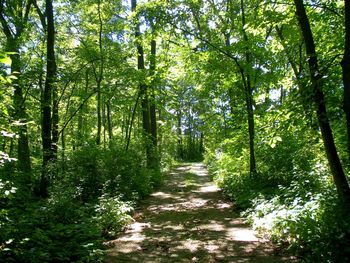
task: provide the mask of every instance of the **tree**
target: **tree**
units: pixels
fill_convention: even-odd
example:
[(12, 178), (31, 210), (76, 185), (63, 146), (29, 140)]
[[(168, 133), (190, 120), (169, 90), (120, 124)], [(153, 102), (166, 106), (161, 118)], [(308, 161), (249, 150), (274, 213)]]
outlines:
[[(20, 54), (20, 48), (22, 44), (22, 38), (27, 26), (28, 18), (32, 4), (32, 0), (26, 1), (0, 1), (0, 20), (3, 31), (6, 37), (6, 52), (10, 52), (12, 61), (11, 66), (11, 73), (17, 77), (13, 81), (13, 85), (15, 89), (14, 96), (13, 96), (14, 110), (12, 116), (13, 121), (17, 123), (18, 127), (17, 131), (18, 133), (18, 147), (17, 151), (18, 165), (19, 170), (27, 174), (31, 172), (31, 165), (27, 124), (27, 119), (25, 99), (23, 93), (23, 83), (21, 79), (22, 70)], [(31, 180), (29, 175), (27, 182)]]
[(96, 86), (97, 94), (97, 126), (96, 145), (100, 145), (101, 141), (102, 121), (101, 113), (102, 109), (101, 86), (103, 80), (104, 62), (103, 45), (102, 41), (103, 33), (103, 25), (101, 9), (101, 1), (99, 0), (97, 5), (98, 15), (99, 26), (98, 35), (98, 43), (99, 57), (100, 55), (99, 62), (99, 66), (97, 70), (94, 61), (93, 63), (93, 67), (94, 75), (96, 80), (97, 88)]
[(341, 60), (343, 83), (344, 88), (343, 103), (343, 108), (345, 113), (347, 126), (347, 149), (348, 153), (349, 163), (350, 165), (350, 5), (349, 1), (344, 0), (345, 10), (345, 36), (344, 55), (342, 61)]
[(156, 104), (156, 94), (155, 96), (157, 84), (156, 75), (156, 49), (157, 45), (156, 43), (154, 30), (152, 29), (151, 49), (150, 64), (150, 76), (152, 80), (151, 82), (150, 91), (150, 104), (149, 108), (150, 114), (150, 130), (152, 147), (151, 152), (152, 150), (150, 164), (150, 168), (157, 170), (159, 170), (158, 150), (157, 127)]
[[(146, 74), (145, 62), (144, 55), (144, 50), (142, 44), (141, 38), (140, 25), (139, 21), (136, 22), (135, 31), (136, 45), (138, 54), (137, 57), (137, 67), (141, 74), (140, 75), (139, 94), (141, 99), (142, 121), (143, 131), (147, 162), (147, 166), (152, 169), (158, 169), (157, 146), (156, 119), (155, 104), (154, 87), (150, 90), (145, 80)], [(152, 39), (151, 44), (151, 60), (150, 67), (151, 77), (154, 78), (156, 63), (156, 43), (154, 39)], [(137, 4), (137, 0), (131, 0), (131, 7), (133, 12), (136, 12)], [(150, 101), (150, 93), (152, 93), (151, 104)], [(153, 80), (153, 86), (155, 83)]]
[(245, 8), (243, 0), (241, 0), (241, 11), (242, 29), (243, 39), (245, 43), (245, 60), (247, 70), (244, 70), (243, 66), (239, 64), (237, 59), (236, 63), (241, 73), (245, 92), (246, 105), (247, 109), (248, 117), (249, 144), (250, 152), (250, 176), (253, 177), (255, 176), (257, 172), (255, 156), (255, 131), (254, 114), (253, 103), (254, 105), (253, 94), (253, 90), (251, 78), (252, 78), (251, 74), (252, 64), (251, 57), (251, 53), (248, 45), (248, 37), (245, 29), (246, 27)]
[(301, 31), (304, 40), (310, 73), (311, 85), (310, 94), (316, 106), (316, 110), (318, 121), (322, 136), (323, 141), (329, 164), (337, 190), (340, 201), (345, 205), (347, 209), (350, 209), (350, 190), (335, 144), (333, 135), (328, 116), (325, 101), (325, 96), (322, 90), (322, 74), (320, 71), (318, 64), (318, 60), (313, 37), (308, 16), (307, 16), (303, 0), (293, 0), (296, 8), (296, 13)]
[[(54, 126), (58, 125), (57, 120), (54, 120), (53, 108), (58, 107), (56, 98), (57, 94), (56, 88), (57, 82), (56, 72), (57, 70), (55, 54), (55, 31), (53, 7), (53, 0), (46, 0), (46, 7), (47, 25), (46, 34), (47, 38), (46, 43), (46, 53), (47, 60), (46, 69), (46, 76), (45, 85), (43, 93), (41, 105), (42, 105), (42, 136), (43, 154), (42, 171), (40, 183), (39, 195), (42, 197), (48, 197), (48, 188), (50, 181), (50, 176), (52, 176), (52, 167), (50, 167), (55, 161), (57, 152), (56, 148), (57, 146), (58, 136), (53, 138), (53, 131), (58, 129)], [(53, 100), (57, 105), (52, 105)]]

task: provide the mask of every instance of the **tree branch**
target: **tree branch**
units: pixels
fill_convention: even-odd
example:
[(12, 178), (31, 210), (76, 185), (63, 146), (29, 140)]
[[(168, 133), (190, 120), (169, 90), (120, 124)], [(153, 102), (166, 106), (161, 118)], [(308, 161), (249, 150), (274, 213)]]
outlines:
[[(24, 28), (28, 20), (28, 18), (31, 6), (33, 2), (33, 0), (28, 0), (25, 7), (25, 13), (23, 17), (21, 22), (16, 29), (16, 38), (20, 36), (21, 35)], [(22, 17), (22, 12), (21, 15)]]
[(175, 28), (181, 30), (181, 31), (190, 35), (194, 37), (203, 42), (209, 46), (210, 46), (216, 50), (220, 53), (233, 60), (240, 70), (242, 68), (239, 62), (237, 57), (233, 55), (221, 48), (216, 45), (215, 45), (208, 40), (200, 36), (198, 36), (198, 34), (193, 33), (188, 30), (183, 28), (179, 28), (178, 26), (171, 22), (168, 22)]
[(79, 111), (85, 104), (97, 91), (93, 91), (93, 92), (89, 94), (79, 106), (74, 112), (68, 119), (62, 127), (58, 134), (59, 135), (63, 132), (70, 122)]
[(36, 10), (42, 25), (44, 31), (46, 31), (47, 26), (46, 23), (46, 17), (45, 13), (42, 13), (38, 5), (36, 0), (32, 0), (33, 2), (33, 4)]
[(3, 30), (3, 31), (5, 35), (8, 39), (12, 39), (14, 37), (12, 32), (9, 26), (8, 25), (6, 20), (4, 16), (3, 3), (1, 3), (0, 6), (0, 20)]

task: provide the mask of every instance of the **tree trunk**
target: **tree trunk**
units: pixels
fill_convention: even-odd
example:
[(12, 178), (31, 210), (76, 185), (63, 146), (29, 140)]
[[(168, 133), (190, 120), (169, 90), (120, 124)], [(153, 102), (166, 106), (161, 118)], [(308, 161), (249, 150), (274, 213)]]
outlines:
[(107, 139), (106, 132), (107, 134), (107, 128), (106, 111), (106, 105), (105, 100), (103, 95), (102, 98), (102, 102), (103, 100), (102, 109), (102, 119), (103, 135), (103, 144), (104, 148), (106, 147)]
[(152, 161), (152, 147), (150, 127), (150, 114), (149, 109), (148, 92), (147, 85), (143, 82), (140, 86), (141, 94), (141, 98), (142, 118), (142, 124), (145, 143), (146, 154), (147, 162), (147, 166), (151, 166), (150, 165)]
[(103, 78), (103, 72), (104, 68), (103, 61), (104, 60), (103, 55), (102, 38), (103, 24), (101, 14), (101, 1), (99, 0), (98, 3), (98, 9), (99, 29), (99, 39), (98, 41), (99, 45), (100, 61), (99, 72), (95, 74), (97, 85), (97, 127), (96, 144), (100, 146), (101, 140), (102, 123), (101, 110), (101, 86)]
[(156, 83), (155, 79), (156, 61), (156, 41), (152, 38), (151, 44), (151, 48), (150, 69), (150, 77), (153, 78), (151, 86), (151, 90), (150, 109), (149, 107), (150, 113), (150, 128), (151, 136), (152, 148), (150, 164), (150, 168), (152, 168), (158, 170), (159, 168), (158, 154), (157, 129), (156, 108), (156, 104), (155, 91), (157, 83)]
[[(30, 156), (29, 143), (27, 129), (27, 116), (25, 108), (24, 100), (21, 82), (20, 77), (21, 70), (19, 53), (19, 49), (17, 48), (10, 50), (11, 46), (16, 48), (16, 40), (8, 42), (8, 51), (12, 52), (16, 52), (16, 54), (11, 55), (12, 62), (11, 67), (11, 73), (16, 75), (17, 79), (13, 79), (13, 85), (15, 89), (13, 98), (14, 102), (14, 109), (15, 111), (12, 117), (20, 123), (17, 130), (18, 134), (18, 146), (17, 151), (18, 167), (21, 172), (28, 174), (31, 172), (31, 165)], [(24, 180), (29, 182), (31, 181), (30, 177)]]
[(248, 48), (248, 38), (245, 29), (246, 25), (245, 12), (244, 4), (243, 0), (241, 0), (242, 24), (242, 28), (243, 38), (246, 44), (246, 52), (245, 50), (246, 63), (248, 70), (243, 70), (242, 75), (246, 98), (246, 103), (248, 118), (248, 128), (249, 138), (250, 160), (250, 177), (254, 177), (257, 173), (255, 154), (255, 124), (254, 120), (253, 95), (253, 91), (251, 77), (249, 70), (252, 69), (251, 56), (250, 50)]
[(131, 124), (127, 123), (126, 132), (126, 150), (127, 152), (130, 144), (131, 136), (131, 134), (133, 125), (136, 113), (136, 108), (137, 110), (138, 103), (140, 96), (140, 91), (139, 93), (138, 91), (137, 96), (131, 115), (130, 119), (130, 123)]
[(101, 137), (102, 125), (101, 108), (101, 83), (98, 79), (97, 84), (97, 110), (96, 108), (97, 114), (97, 129), (96, 140), (96, 144), (99, 145), (101, 144)]
[(83, 109), (81, 109), (78, 114), (77, 129), (76, 138), (77, 142), (75, 143), (77, 146), (81, 146), (82, 140), (84, 138), (83, 125), (83, 120), (84, 122), (83, 115)]
[(184, 158), (183, 149), (182, 132), (181, 128), (182, 124), (182, 114), (181, 109), (178, 109), (177, 114), (177, 137), (178, 135), (177, 142), (177, 155), (180, 160), (183, 160)]
[(66, 164), (65, 151), (66, 145), (65, 140), (65, 136), (64, 129), (61, 133), (61, 145), (62, 149), (61, 152), (61, 156), (62, 170), (65, 171), (66, 169)]
[(157, 148), (157, 131), (156, 114), (156, 110), (155, 91), (156, 81), (154, 80), (156, 67), (156, 41), (153, 39), (151, 42), (151, 49), (150, 70), (150, 74), (153, 79), (151, 89), (150, 111), (151, 132), (152, 136), (152, 141), (153, 147)]
[(248, 116), (248, 125), (249, 139), (250, 159), (250, 176), (253, 178), (257, 173), (256, 167), (255, 150), (255, 142), (254, 144), (255, 138), (255, 128), (254, 115), (253, 102), (252, 95), (253, 97), (250, 78), (249, 79), (249, 76), (246, 82), (247, 87), (245, 87), (246, 101), (246, 105)]
[(59, 109), (58, 92), (56, 82), (55, 85), (52, 86), (52, 143), (51, 141), (52, 145), (53, 156), (54, 160), (57, 160), (58, 145), (59, 137), (59, 132), (58, 128), (59, 122)]
[(55, 32), (53, 10), (53, 5), (52, 0), (46, 0), (47, 29), (47, 68), (45, 85), (43, 93), (41, 105), (42, 107), (42, 133), (43, 155), (42, 171), (41, 176), (39, 194), (42, 197), (48, 197), (48, 188), (51, 174), (49, 165), (54, 159), (54, 153), (52, 143), (52, 118), (51, 114), (52, 98), (53, 86), (56, 85), (56, 66), (54, 45), (55, 43)]
[(113, 137), (113, 129), (112, 125), (111, 116), (110, 101), (109, 100), (106, 104), (107, 116), (106, 115), (107, 119), (107, 123), (108, 133), (109, 143), (111, 146), (111, 144)]
[[(77, 139), (76, 137), (77, 143), (75, 144), (79, 147), (81, 147), (84, 139), (85, 137), (85, 121), (86, 107), (84, 102), (78, 113), (78, 120), (77, 135)], [(89, 85), (89, 69), (86, 69), (85, 74), (85, 85), (84, 90), (82, 94), (86, 94), (88, 93)]]
[[(9, 56), (12, 58), (11, 70), (11, 74), (14, 74), (17, 78), (12, 80), (14, 91), (13, 104), (14, 102), (14, 111), (11, 117), (20, 123), (16, 131), (18, 134), (18, 149), (17, 147), (18, 170), (26, 174), (27, 174), (24, 179), (25, 183), (31, 183), (30, 172), (31, 174), (31, 166), (29, 144), (27, 129), (27, 118), (21, 80), (21, 64), (19, 46), (23, 31), (25, 30), (28, 19), (28, 15), (31, 8), (32, 2), (30, 1), (23, 3), (7, 3), (6, 6), (4, 1), (0, 1), (0, 23), (3, 32), (6, 37), (6, 52), (15, 52)], [(10, 10), (10, 5), (13, 7)]]
[(334, 141), (334, 140), (327, 113), (324, 94), (322, 90), (322, 77), (319, 70), (317, 56), (315, 48), (315, 45), (306, 11), (302, 0), (294, 0), (297, 16), (305, 44), (312, 86), (311, 94), (317, 109), (317, 116), (328, 160), (340, 201), (345, 205), (346, 209), (350, 208), (350, 189), (339, 158)]
[[(152, 164), (152, 137), (150, 120), (149, 101), (148, 97), (149, 95), (148, 87), (143, 78), (139, 86), (141, 102), (142, 116), (142, 123), (144, 139), (146, 153), (147, 165), (149, 168)], [(138, 38), (141, 37), (140, 26), (138, 22), (135, 28), (135, 34), (137, 45), (136, 43), (138, 55), (138, 70), (145, 71), (144, 57), (144, 53), (143, 48)], [(137, 4), (137, 0), (131, 0), (132, 11), (135, 12)]]
[(350, 165), (350, 2), (345, 0), (344, 2), (345, 4), (345, 40), (344, 55), (341, 63), (342, 69), (342, 73), (344, 89), (343, 102), (343, 109), (345, 113), (346, 118), (347, 136), (347, 141), (348, 161), (348, 165)]

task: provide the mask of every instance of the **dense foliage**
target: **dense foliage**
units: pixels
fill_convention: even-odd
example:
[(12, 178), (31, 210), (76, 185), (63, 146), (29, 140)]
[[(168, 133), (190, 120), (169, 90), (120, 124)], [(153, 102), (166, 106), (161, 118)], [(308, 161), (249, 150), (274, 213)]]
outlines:
[(330, 0), (277, 2), (261, 0), (112, 1), (75, 0), (6, 0), (0, 2), (0, 262), (103, 262), (103, 240), (112, 238), (130, 222), (133, 207), (161, 184), (163, 172), (177, 160), (196, 161), (204, 159), (215, 179), (253, 225), (281, 246), (312, 262), (345, 262), (350, 260), (350, 227), (347, 219), (350, 213), (350, 189), (348, 184), (350, 165), (350, 9), (348, 1)]
[(16, 188), (8, 181), (1, 184), (2, 195), (1, 226), (1, 242), (3, 246), (1, 256), (2, 260), (8, 262), (97, 262), (102, 259), (103, 252), (102, 247), (102, 238), (112, 238), (132, 220), (130, 214), (139, 198), (149, 194), (159, 179), (141, 166), (141, 160), (137, 159), (138, 153), (134, 151), (133, 158), (117, 155), (121, 152), (113, 148), (106, 150), (90, 146), (75, 152), (68, 161), (56, 165), (65, 167), (50, 167), (58, 171), (50, 189), (50, 198), (43, 200), (39, 200), (22, 191), (20, 187)]

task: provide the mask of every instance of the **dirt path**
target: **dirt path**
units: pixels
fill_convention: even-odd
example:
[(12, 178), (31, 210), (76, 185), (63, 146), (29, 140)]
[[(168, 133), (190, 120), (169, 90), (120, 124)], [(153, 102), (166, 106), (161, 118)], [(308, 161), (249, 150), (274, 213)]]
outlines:
[(135, 217), (136, 221), (117, 239), (107, 243), (110, 248), (108, 252), (107, 263), (132, 262), (204, 262), (291, 262), (292, 259), (275, 255), (270, 243), (257, 237), (253, 231), (242, 220), (229, 202), (225, 201), (220, 191), (211, 181), (202, 163), (179, 166), (167, 177), (163, 187), (142, 203), (140, 208)]

